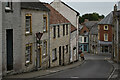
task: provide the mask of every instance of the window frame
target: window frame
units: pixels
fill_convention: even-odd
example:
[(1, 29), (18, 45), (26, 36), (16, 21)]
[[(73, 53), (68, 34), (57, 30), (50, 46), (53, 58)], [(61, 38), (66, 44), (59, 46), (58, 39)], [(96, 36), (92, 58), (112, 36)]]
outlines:
[(65, 24), (63, 24), (63, 36), (65, 36)]
[[(25, 31), (25, 35), (31, 35), (32, 33), (32, 14), (26, 14), (25, 17)], [(28, 33), (26, 33), (27, 32), (26, 29), (27, 28), (26, 25), (26, 17), (29, 16), (30, 18), (30, 32)]]
[(12, 0), (7, 0), (9, 1), (5, 2), (6, 6), (5, 4), (5, 12), (12, 12), (12, 8), (13, 4), (12, 6)]
[(60, 26), (58, 24), (57, 28), (58, 32), (58, 37), (60, 37)]
[[(48, 49), (47, 44), (47, 40), (44, 40), (43, 43), (43, 52), (42, 56), (44, 59), (47, 55), (47, 47)], [(45, 46), (46, 46), (46, 47), (45, 48)], [(45, 52), (46, 52), (46, 53), (45, 54)]]
[(68, 30), (69, 32), (68, 28), (69, 30), (68, 26), (70, 25), (66, 24), (66, 35), (68, 35)]
[(67, 45), (66, 45), (66, 52), (67, 54), (69, 50), (69, 46)]
[(53, 26), (53, 37), (55, 40), (56, 36), (56, 26)]
[[(48, 24), (47, 24), (48, 22), (47, 20), (49, 20), (47, 19), (47, 15), (43, 15), (43, 31), (44, 33), (47, 32), (48, 30), (47, 30), (48, 29)], [(44, 26), (44, 18), (46, 18), (46, 26)], [(45, 27), (45, 28), (44, 27)], [(44, 30), (45, 29), (45, 30)]]
[[(87, 37), (84, 37), (84, 42), (86, 42), (87, 42)], [(85, 41), (85, 40), (86, 40), (86, 41)]]
[[(107, 41), (108, 41), (108, 34), (106, 32), (104, 35), (104, 41)], [(107, 36), (107, 40), (106, 39), (106, 34)]]
[[(108, 30), (108, 25), (107, 25), (104, 25), (104, 30), (105, 30)], [(106, 26), (107, 26), (107, 29), (106, 28)]]
[[(56, 61), (57, 60), (57, 48), (54, 49), (52, 49), (52, 62)], [(54, 50), (54, 53), (53, 53)], [(54, 56), (53, 56), (54, 55)], [(53, 58), (54, 57), (54, 58)]]
[[(26, 44), (25, 51), (25, 66), (26, 66), (32, 63), (32, 43), (28, 43), (30, 44)], [(27, 47), (30, 47), (30, 53), (28, 55), (26, 52)], [(29, 55), (29, 57), (30, 59), (28, 63), (26, 61), (28, 60), (26, 60)]]

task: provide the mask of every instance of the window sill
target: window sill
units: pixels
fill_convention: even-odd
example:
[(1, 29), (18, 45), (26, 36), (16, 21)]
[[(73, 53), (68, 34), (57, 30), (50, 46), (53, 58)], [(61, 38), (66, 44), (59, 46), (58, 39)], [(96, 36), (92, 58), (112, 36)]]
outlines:
[(57, 60), (57, 56), (54, 60), (51, 61), (54, 62)]
[(27, 66), (33, 63), (31, 62), (27, 63), (25, 63), (25, 66)]
[(31, 34), (33, 33), (29, 33), (25, 34), (25, 36), (33, 35)]
[(13, 10), (9, 7), (5, 7), (5, 12), (13, 12)]

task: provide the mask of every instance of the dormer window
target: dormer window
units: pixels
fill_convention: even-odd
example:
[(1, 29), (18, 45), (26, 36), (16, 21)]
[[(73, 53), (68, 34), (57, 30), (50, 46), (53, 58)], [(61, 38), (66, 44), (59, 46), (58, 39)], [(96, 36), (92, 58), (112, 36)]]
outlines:
[(104, 30), (108, 30), (108, 25), (104, 25)]
[(12, 10), (12, 1), (8, 0), (10, 1), (5, 2), (5, 11), (8, 12)]

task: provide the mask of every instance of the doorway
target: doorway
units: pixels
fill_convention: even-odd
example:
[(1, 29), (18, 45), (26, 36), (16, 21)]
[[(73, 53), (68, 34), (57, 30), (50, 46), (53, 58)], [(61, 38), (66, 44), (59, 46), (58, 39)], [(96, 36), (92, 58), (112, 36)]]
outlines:
[(59, 65), (61, 65), (61, 45), (59, 48)]
[(6, 48), (7, 52), (6, 50), (7, 54), (7, 71), (13, 70), (13, 29), (7, 29), (6, 32), (6, 44), (7, 50)]

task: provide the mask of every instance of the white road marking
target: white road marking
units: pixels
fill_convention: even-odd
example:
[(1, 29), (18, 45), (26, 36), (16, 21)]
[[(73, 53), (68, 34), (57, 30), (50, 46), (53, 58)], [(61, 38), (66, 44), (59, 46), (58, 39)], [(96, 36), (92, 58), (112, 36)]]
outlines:
[(74, 77), (69, 77), (72, 78), (78, 78), (80, 77), (72, 76)]

